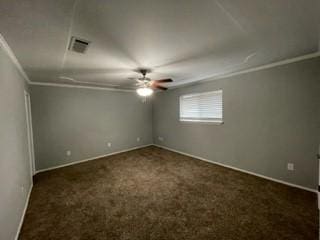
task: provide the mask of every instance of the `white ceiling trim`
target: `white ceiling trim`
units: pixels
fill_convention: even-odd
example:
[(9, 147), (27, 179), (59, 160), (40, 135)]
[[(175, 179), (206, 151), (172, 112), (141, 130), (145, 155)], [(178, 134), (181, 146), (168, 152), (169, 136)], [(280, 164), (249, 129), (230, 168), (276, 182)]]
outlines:
[[(200, 82), (207, 82), (220, 79), (226, 78), (243, 74), (257, 71), (271, 68), (296, 62), (297, 62), (314, 58), (319, 57), (320, 57), (320, 51), (314, 53), (305, 55), (276, 62), (244, 70), (228, 74), (222, 75), (220, 75), (216, 77), (211, 78), (209, 77), (205, 79), (191, 82), (189, 82), (170, 87), (169, 90), (187, 86), (190, 85), (196, 84)], [(115, 91), (130, 92), (135, 92), (135, 90), (124, 89), (110, 88), (106, 87), (90, 86), (79, 85), (65, 84), (52, 83), (36, 82), (29, 81), (28, 83), (32, 85), (46, 86), (57, 87), (80, 88), (90, 89), (101, 90)], [(157, 93), (161, 91), (159, 91), (154, 92)]]
[(30, 82), (31, 85), (45, 86), (52, 87), (57, 87), (74, 88), (90, 89), (97, 90), (103, 90), (112, 91), (129, 92), (135, 92), (135, 90), (125, 89), (109, 88), (105, 87), (91, 86), (78, 85), (66, 84), (53, 83), (39, 82)]
[(17, 68), (20, 73), (26, 81), (26, 82), (30, 84), (31, 82), (27, 75), (20, 64), (12, 50), (0, 32), (0, 47), (3, 48), (5, 52)]
[(317, 51), (317, 52), (293, 58), (287, 59), (272, 63), (244, 70), (226, 74), (219, 75), (215, 77), (208, 77), (201, 80), (189, 82), (186, 82), (179, 85), (172, 86), (171, 89), (174, 89), (186, 86), (195, 84), (201, 82), (207, 82), (226, 78), (239, 75), (248, 73), (258, 71), (275, 67), (285, 65), (292, 63), (310, 59), (318, 57), (320, 57), (320, 51)]
[[(95, 86), (76, 85), (68, 84), (51, 83), (39, 82), (34, 82), (30, 80), (26, 73), (17, 59), (14, 53), (0, 32), (0, 47), (4, 49), (5, 53), (6, 53), (17, 68), (27, 83), (33, 85), (48, 86), (57, 87), (80, 88), (100, 90), (116, 91), (129, 92), (134, 92), (134, 90), (103, 87)], [(189, 82), (185, 82), (181, 84), (172, 87), (169, 89), (174, 89), (186, 86), (195, 84), (201, 82), (206, 82), (226, 78), (243, 74), (257, 71), (272, 68), (278, 66), (284, 65), (309, 59), (315, 58), (320, 56), (320, 51), (317, 52), (293, 58), (287, 59), (272, 63), (252, 68), (228, 74), (225, 74), (214, 77), (209, 77), (201, 80)]]
[(78, 85), (66, 84), (50, 83), (38, 82), (34, 82), (30, 80), (26, 73), (17, 59), (14, 53), (1, 33), (0, 34), (0, 46), (8, 56), (13, 63), (16, 67), (22, 76), (28, 84), (33, 85), (47, 86), (56, 87), (62, 87), (77, 88), (81, 88), (99, 90), (117, 91), (126, 92), (134, 92), (134, 90), (122, 89), (109, 88), (105, 87), (91, 86)]

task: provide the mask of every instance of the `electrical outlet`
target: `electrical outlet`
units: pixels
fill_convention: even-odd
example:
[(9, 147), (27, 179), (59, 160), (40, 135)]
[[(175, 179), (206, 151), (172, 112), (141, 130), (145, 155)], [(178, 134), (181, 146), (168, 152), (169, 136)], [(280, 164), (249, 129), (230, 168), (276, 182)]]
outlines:
[(140, 142), (140, 137), (137, 137), (136, 141), (137, 139), (137, 142)]
[(71, 156), (71, 151), (69, 150), (67, 150), (66, 153), (67, 156)]
[(108, 142), (107, 145), (109, 148), (112, 146), (111, 142)]
[(164, 138), (160, 136), (158, 136), (158, 140), (160, 141), (164, 141)]
[(25, 188), (22, 184), (21, 188), (21, 192), (24, 193), (25, 193)]
[(287, 168), (289, 171), (293, 171), (294, 169), (294, 164), (293, 163), (289, 163), (287, 164)]

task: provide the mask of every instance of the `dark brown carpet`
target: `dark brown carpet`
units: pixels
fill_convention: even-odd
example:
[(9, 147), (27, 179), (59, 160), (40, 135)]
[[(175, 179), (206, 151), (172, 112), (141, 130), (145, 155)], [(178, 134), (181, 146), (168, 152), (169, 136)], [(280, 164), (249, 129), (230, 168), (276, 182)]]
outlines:
[(50, 240), (57, 239), (78, 240), (105, 239), (134, 240), (138, 239), (177, 240), (189, 239), (200, 240), (216, 239), (221, 240), (243, 239), (294, 240), (314, 240), (318, 238), (318, 214), (315, 194), (228, 169), (155, 147), (149, 147), (43, 173), (37, 175), (19, 240)]

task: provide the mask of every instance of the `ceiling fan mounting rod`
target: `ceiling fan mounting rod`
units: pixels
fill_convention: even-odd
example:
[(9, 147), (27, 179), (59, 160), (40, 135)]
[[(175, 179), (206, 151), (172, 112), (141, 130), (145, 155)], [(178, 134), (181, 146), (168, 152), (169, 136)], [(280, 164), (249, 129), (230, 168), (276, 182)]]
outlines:
[(145, 69), (141, 69), (141, 72), (144, 78), (146, 76), (147, 70)]
[(151, 69), (142, 68), (138, 70), (140, 71), (139, 72), (143, 75), (143, 78), (146, 78), (146, 74), (152, 71), (149, 70)]

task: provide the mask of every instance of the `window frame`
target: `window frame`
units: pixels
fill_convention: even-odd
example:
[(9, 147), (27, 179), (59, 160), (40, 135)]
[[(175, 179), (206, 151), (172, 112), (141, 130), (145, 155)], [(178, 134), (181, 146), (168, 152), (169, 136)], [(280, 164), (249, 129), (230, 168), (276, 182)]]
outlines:
[[(188, 94), (180, 95), (179, 100), (179, 121), (183, 123), (200, 123), (209, 124), (220, 125), (224, 123), (223, 118), (223, 90), (221, 89), (217, 89), (217, 90), (205, 92), (201, 92)], [(182, 113), (181, 102), (183, 98), (188, 97), (198, 96), (207, 94), (216, 93), (218, 92), (221, 92), (222, 112), (222, 117), (220, 118), (185, 118), (181, 117)]]

